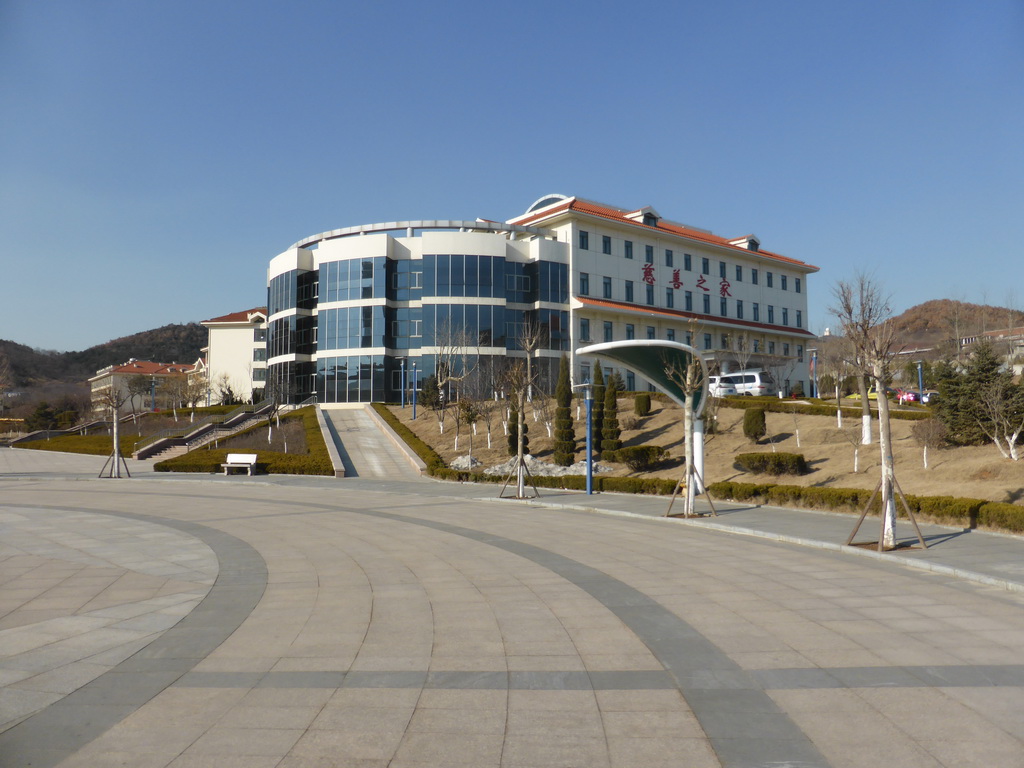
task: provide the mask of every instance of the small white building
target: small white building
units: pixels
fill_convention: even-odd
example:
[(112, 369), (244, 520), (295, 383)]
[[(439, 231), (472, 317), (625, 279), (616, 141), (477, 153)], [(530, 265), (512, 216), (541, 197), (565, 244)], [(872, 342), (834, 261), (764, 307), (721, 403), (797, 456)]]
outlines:
[(261, 399), (266, 379), (266, 355), (267, 311), (265, 307), (259, 307), (205, 320), (201, 324), (208, 329), (208, 344), (203, 350), (207, 391), (207, 405), (220, 404), (226, 387), (241, 401), (249, 401)]

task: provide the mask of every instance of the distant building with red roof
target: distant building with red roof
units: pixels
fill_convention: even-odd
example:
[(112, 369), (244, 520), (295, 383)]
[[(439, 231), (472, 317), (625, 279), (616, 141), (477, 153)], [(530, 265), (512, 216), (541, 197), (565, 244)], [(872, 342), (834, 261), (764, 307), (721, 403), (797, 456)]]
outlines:
[(257, 307), (251, 309), (235, 312), (205, 320), (201, 324), (208, 329), (208, 345), (202, 350), (204, 357), (205, 380), (207, 388), (207, 404), (218, 404), (228, 396), (242, 402), (262, 399), (266, 378), (267, 307)]

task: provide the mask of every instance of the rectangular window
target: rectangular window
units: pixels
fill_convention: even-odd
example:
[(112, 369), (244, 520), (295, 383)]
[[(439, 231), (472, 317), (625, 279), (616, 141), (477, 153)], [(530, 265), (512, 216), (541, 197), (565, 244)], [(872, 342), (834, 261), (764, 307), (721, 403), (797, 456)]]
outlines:
[(651, 245), (645, 245), (645, 262), (649, 264), (654, 264), (654, 247)]
[(710, 350), (712, 347), (712, 334), (705, 332), (703, 341), (705, 350)]
[(670, 288), (666, 288), (666, 308), (674, 308), (674, 289)]
[(646, 301), (647, 305), (654, 306), (654, 286), (650, 285), (646, 285)]
[(626, 332), (626, 339), (631, 340), (635, 339), (635, 328), (634, 324), (626, 324), (625, 328)]
[(692, 258), (691, 254), (684, 253), (684, 269), (687, 271), (692, 271)]
[(802, 328), (802, 310), (795, 310), (796, 328)]
[(612, 280), (610, 276), (605, 276), (602, 278), (603, 284), (603, 298), (608, 299), (612, 299)]
[(759, 304), (756, 302), (752, 304), (752, 319), (755, 323), (760, 321), (759, 310)]
[(602, 254), (611, 254), (612, 250), (612, 242), (610, 236), (602, 236)]
[(634, 302), (634, 285), (633, 281), (627, 280), (625, 283), (625, 302)]
[(761, 342), (760, 339), (753, 339), (752, 351), (755, 353), (759, 353), (760, 351)]
[(636, 391), (635, 374), (630, 371), (626, 371), (626, 390), (631, 392)]
[(767, 305), (767, 321), (770, 325), (774, 323), (774, 305)]
[(803, 345), (796, 345), (796, 351), (798, 362), (803, 362), (804, 358), (804, 349)]
[(701, 273), (705, 275), (710, 275), (710, 261), (707, 257), (702, 257)]
[(781, 290), (787, 290), (787, 275), (780, 275), (780, 284)]
[(667, 340), (671, 341), (675, 341), (675, 329), (669, 328), (666, 332), (666, 336)]
[(692, 312), (693, 310), (693, 297), (691, 291), (686, 291), (684, 294), (684, 307), (685, 311)]
[(711, 314), (710, 295), (705, 293), (703, 296), (703, 314)]
[(690, 332), (686, 332), (685, 337), (685, 344), (690, 345), (692, 345), (693, 341), (692, 340), (692, 333)]
[(626, 259), (633, 259), (633, 242), (628, 240), (624, 241), (624, 253)]
[(613, 325), (612, 321), (604, 321), (603, 326), (603, 334), (605, 342), (609, 342), (613, 341)]
[(267, 339), (267, 328), (255, 328), (254, 331), (254, 341), (259, 342), (265, 342)]
[(589, 295), (589, 273), (581, 272), (579, 277), (580, 291), (580, 295)]
[(757, 285), (759, 281), (759, 272), (757, 268), (751, 268), (751, 283)]
[(720, 278), (726, 278), (727, 267), (725, 262), (719, 262), (719, 274)]
[(720, 297), (720, 315), (724, 317), (727, 316), (727, 297)]
[(736, 300), (735, 307), (736, 305), (736, 315), (737, 319), (744, 319), (744, 313), (743, 300)]
[(673, 260), (673, 251), (666, 248), (665, 253), (665, 267), (674, 267)]
[(789, 343), (784, 343), (783, 346), (783, 356), (787, 356), (788, 358), (790, 351), (790, 347)]
[(775, 353), (775, 342), (773, 341), (769, 341), (768, 344), (768, 354), (774, 355)]
[(720, 335), (720, 348), (726, 350), (729, 348), (729, 340), (728, 335), (724, 333)]
[(647, 326), (646, 333), (647, 331), (647, 339), (652, 340), (656, 338), (656, 330), (654, 326)]
[(256, 348), (253, 351), (253, 361), (259, 362), (266, 361), (266, 347)]
[(579, 248), (585, 250), (589, 249), (589, 232), (580, 230), (579, 235)]
[(735, 278), (737, 282), (742, 282), (742, 265), (736, 265), (735, 270)]
[(788, 308), (782, 308), (782, 323), (785, 327), (789, 325), (788, 318)]
[(580, 318), (580, 337), (581, 341), (590, 341), (590, 322), (588, 318)]
[(801, 278), (794, 278), (794, 289), (796, 293), (801, 293), (802, 289)]
[(773, 287), (773, 272), (766, 272), (766, 284), (769, 288)]

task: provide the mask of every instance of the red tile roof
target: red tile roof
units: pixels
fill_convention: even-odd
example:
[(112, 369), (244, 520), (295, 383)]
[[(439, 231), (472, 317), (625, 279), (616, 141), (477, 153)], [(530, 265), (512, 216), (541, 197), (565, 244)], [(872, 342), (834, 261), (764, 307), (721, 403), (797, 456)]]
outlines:
[[(755, 253), (764, 257), (807, 268), (812, 271), (818, 271), (817, 267), (798, 260), (765, 250), (752, 251), (734, 244), (727, 238), (662, 220), (655, 226), (650, 225), (628, 218), (627, 214), (637, 211), (628, 212), (577, 198), (572, 198), (549, 209), (538, 212), (532, 215), (511, 219), (510, 223), (525, 225), (545, 219), (570, 210), (576, 212), (596, 216), (614, 221), (618, 223), (654, 231), (662, 232), (743, 252), (749, 255)], [(730, 238), (733, 240), (745, 238)]]
[(267, 311), (267, 307), (259, 307), (251, 309), (236, 312), (202, 321), (202, 324), (211, 323), (227, 323), (250, 322), (253, 314), (259, 313), (266, 317)]
[(581, 296), (577, 296), (578, 300), (585, 305), (621, 310), (626, 310), (642, 315), (661, 316), (670, 317), (674, 319), (690, 319), (718, 324), (733, 325), (754, 329), (787, 333), (815, 338), (814, 334), (804, 329), (746, 321), (732, 318), (711, 316), (678, 310), (652, 307), (608, 300), (597, 299)]

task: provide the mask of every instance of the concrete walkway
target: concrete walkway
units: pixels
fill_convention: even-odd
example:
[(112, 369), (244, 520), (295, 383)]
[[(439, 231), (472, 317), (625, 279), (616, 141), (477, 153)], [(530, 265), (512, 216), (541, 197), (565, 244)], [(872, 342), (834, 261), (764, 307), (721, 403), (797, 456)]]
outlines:
[(719, 517), (688, 521), (663, 518), (665, 499), (548, 492), (537, 502), (498, 501), (498, 487), (397, 480), (156, 475), (134, 466), (132, 480), (95, 479), (102, 459), (10, 449), (0, 456), (0, 766), (454, 766), (958, 766), (1024, 766), (1024, 539), (925, 526), (930, 549), (882, 556), (839, 546), (854, 524), (848, 516), (723, 504)]
[(414, 469), (409, 462), (400, 456), (394, 445), (366, 411), (365, 406), (349, 408), (323, 408), (322, 412), (344, 465), (346, 478), (395, 479), (414, 479), (419, 477), (419, 472)]

